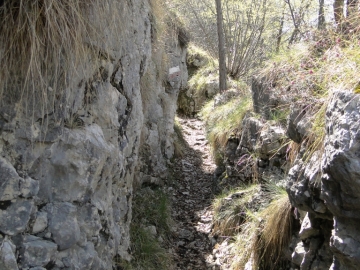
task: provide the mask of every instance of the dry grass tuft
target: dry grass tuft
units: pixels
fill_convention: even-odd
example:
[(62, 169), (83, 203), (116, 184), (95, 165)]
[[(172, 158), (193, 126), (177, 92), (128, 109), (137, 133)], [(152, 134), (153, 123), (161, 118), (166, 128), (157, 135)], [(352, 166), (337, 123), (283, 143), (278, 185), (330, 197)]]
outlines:
[(279, 269), (281, 262), (281, 258), (291, 239), (292, 231), (292, 222), (293, 218), (291, 209), (292, 209), (287, 193), (284, 191), (283, 193), (275, 197), (268, 207), (265, 208), (260, 214), (261, 219), (264, 220), (264, 224), (259, 236), (257, 237), (253, 247), (254, 255), (255, 268), (259, 267), (262, 269)]
[(232, 236), (239, 232), (242, 224), (246, 221), (246, 214), (249, 209), (253, 207), (253, 203), (254, 195), (259, 192), (259, 185), (251, 185), (251, 186), (230, 191), (222, 195), (215, 199), (213, 203), (214, 215), (214, 224), (213, 233), (217, 235), (226, 236)]
[(27, 104), (33, 103), (38, 104), (40, 100), (49, 103), (62, 99), (65, 87), (69, 87), (69, 76), (78, 73), (77, 67), (80, 61), (88, 60), (91, 55), (96, 56), (100, 53), (97, 48), (101, 41), (100, 30), (107, 29), (115, 26), (119, 16), (119, 3), (112, 0), (91, 0), (87, 1), (73, 0), (21, 0), (15, 1), (5, 0), (0, 10), (0, 97), (3, 102), (13, 104), (19, 101), (23, 101)]
[(283, 263), (282, 258), (283, 252), (287, 247), (291, 239), (292, 231), (292, 223), (293, 219), (291, 211), (292, 207), (289, 201), (286, 191), (281, 188), (269, 185), (267, 188), (267, 194), (272, 200), (270, 204), (262, 210), (258, 212), (247, 212), (247, 219), (240, 227), (240, 233), (237, 234), (232, 252), (234, 257), (232, 268), (237, 270), (244, 269), (246, 264), (251, 261), (253, 269), (267, 269), (265, 270), (279, 269)]

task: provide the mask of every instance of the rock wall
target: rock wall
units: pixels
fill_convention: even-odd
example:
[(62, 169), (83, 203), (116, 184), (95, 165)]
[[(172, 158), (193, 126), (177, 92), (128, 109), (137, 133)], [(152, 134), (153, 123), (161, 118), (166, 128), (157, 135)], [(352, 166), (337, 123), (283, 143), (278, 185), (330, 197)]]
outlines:
[[(242, 132), (236, 137), (229, 138), (224, 153), (225, 172), (221, 178), (221, 184), (235, 186), (253, 180), (255, 176), (260, 182), (272, 181), (286, 187), (294, 212), (294, 216), (297, 220), (299, 230), (294, 232), (292, 242), (289, 247), (291, 257), (287, 256), (292, 265), (292, 269), (360, 269), (360, 256), (359, 249), (360, 245), (359, 230), (360, 226), (359, 211), (360, 199), (359, 195), (360, 163), (359, 149), (360, 97), (350, 91), (342, 90), (332, 90), (326, 105), (325, 124), (325, 139), (318, 145), (324, 145), (316, 150), (310, 148), (309, 139), (313, 118), (311, 107), (301, 102), (294, 101), (291, 105), (286, 127), (281, 127), (278, 123), (269, 120), (270, 109), (283, 104), (284, 97), (277, 98), (272, 94), (265, 92), (269, 86), (263, 84), (266, 80), (255, 78), (252, 87), (254, 106), (257, 117), (249, 113), (244, 119), (242, 125)], [(296, 156), (291, 157), (292, 147), (297, 147)]]
[[(179, 37), (179, 30), (174, 26), (169, 28), (162, 47), (156, 40), (156, 29), (150, 3), (146, 0), (132, 0), (121, 3), (118, 16), (122, 19), (122, 25), (116, 28), (120, 33), (114, 33), (105, 28), (98, 46), (98, 59), (83, 59), (78, 65), (78, 71), (69, 77), (70, 85), (63, 98), (44, 104), (37, 99), (30, 118), (23, 101), (13, 104), (1, 104), (0, 113), (0, 269), (108, 269), (115, 267), (116, 259), (129, 259), (129, 227), (131, 220), (131, 201), (135, 184), (164, 180), (166, 173), (166, 163), (173, 155), (172, 134), (177, 95), (188, 79), (185, 61), (185, 44)], [(159, 55), (168, 61), (158, 61)]]

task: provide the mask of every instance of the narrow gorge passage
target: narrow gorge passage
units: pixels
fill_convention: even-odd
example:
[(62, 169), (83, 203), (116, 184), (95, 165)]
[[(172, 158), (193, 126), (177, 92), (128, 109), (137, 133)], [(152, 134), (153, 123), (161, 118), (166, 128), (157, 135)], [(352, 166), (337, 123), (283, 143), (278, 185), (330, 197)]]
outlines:
[(213, 196), (212, 192), (213, 182), (213, 174), (216, 167), (210, 154), (210, 148), (205, 137), (203, 123), (197, 119), (193, 119), (179, 118), (186, 144), (183, 157), (176, 159), (174, 169), (175, 182), (178, 186), (174, 192), (172, 207), (173, 209), (172, 214), (173, 218), (176, 223), (177, 231), (173, 240), (175, 253), (175, 261), (176, 269), (215, 269), (212, 254), (212, 248), (215, 243), (210, 234), (212, 226), (212, 216), (211, 203)]

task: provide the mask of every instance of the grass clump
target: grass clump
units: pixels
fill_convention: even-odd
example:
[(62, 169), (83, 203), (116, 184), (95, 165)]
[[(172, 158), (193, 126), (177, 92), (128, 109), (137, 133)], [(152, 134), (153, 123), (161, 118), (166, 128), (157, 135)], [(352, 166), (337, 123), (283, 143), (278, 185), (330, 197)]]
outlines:
[(5, 0), (0, 7), (0, 96), (2, 100), (12, 104), (21, 100), (38, 104), (39, 100), (51, 103), (56, 99), (60, 100), (63, 95), (64, 89), (69, 86), (68, 76), (80, 73), (77, 69), (80, 61), (85, 61), (93, 56), (98, 56), (99, 50), (95, 44), (101, 41), (101, 31), (115, 26), (120, 16), (120, 4), (112, 0), (90, 0), (85, 2), (78, 0), (31, 0), (13, 1)]
[(326, 110), (328, 103), (327, 101), (325, 102), (319, 106), (317, 106), (317, 109), (313, 116), (311, 120), (312, 121), (312, 125), (311, 130), (309, 136), (305, 139), (306, 141), (306, 150), (302, 158), (305, 163), (308, 163), (313, 155), (316, 151), (323, 151), (326, 132), (325, 127), (325, 118)]
[[(160, 189), (156, 189), (144, 188), (136, 194), (133, 200), (133, 217), (130, 230), (131, 242), (131, 248), (132, 262), (120, 262), (120, 266), (127, 270), (168, 270), (171, 265), (171, 255), (167, 253), (165, 246), (170, 234), (171, 220), (171, 215), (170, 211), (169, 200), (165, 192)], [(148, 230), (149, 226), (155, 226), (157, 232), (155, 236)]]
[(203, 108), (200, 113), (201, 118), (204, 120), (207, 132), (207, 137), (210, 144), (213, 150), (213, 153), (215, 153), (226, 145), (227, 140), (231, 134), (238, 134), (241, 130), (241, 124), (246, 114), (252, 107), (252, 102), (251, 98), (248, 94), (247, 96), (240, 96), (233, 99), (224, 104), (214, 108), (214, 101), (208, 102)]
[(252, 269), (279, 269), (282, 265), (288, 263), (282, 260), (282, 256), (291, 239), (292, 233), (292, 222), (293, 220), (291, 208), (292, 209), (286, 190), (276, 187), (267, 190), (267, 195), (270, 196), (271, 202), (270, 204), (258, 212), (248, 213), (246, 221), (241, 225), (239, 234), (237, 234), (232, 252), (234, 257), (233, 269), (243, 269), (250, 260), (252, 265)]
[(221, 195), (216, 198), (213, 203), (214, 219), (214, 224), (213, 233), (217, 235), (223, 236), (232, 236), (239, 232), (242, 224), (244, 223), (247, 215), (248, 209), (253, 208), (252, 204), (255, 194), (259, 192), (260, 186), (258, 185), (249, 185), (251, 186), (240, 187), (234, 190), (232, 190)]

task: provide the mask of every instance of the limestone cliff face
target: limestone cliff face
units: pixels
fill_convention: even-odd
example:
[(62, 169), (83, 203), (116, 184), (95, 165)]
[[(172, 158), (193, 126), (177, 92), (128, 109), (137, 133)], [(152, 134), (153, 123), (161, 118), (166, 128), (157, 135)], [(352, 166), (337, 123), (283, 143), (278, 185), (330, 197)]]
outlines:
[[(79, 72), (69, 75), (70, 85), (63, 98), (49, 105), (36, 101), (32, 118), (20, 104), (3, 104), (0, 111), (0, 269), (112, 269), (115, 257), (129, 259), (129, 227), (131, 219), (131, 204), (134, 183), (157, 182), (166, 175), (166, 162), (173, 154), (172, 137), (174, 116), (179, 89), (186, 84), (187, 74), (185, 63), (185, 44), (179, 41), (177, 27), (171, 27), (165, 41), (165, 46), (154, 48), (154, 19), (149, 2), (145, 0), (133, 0), (123, 2), (120, 12), (124, 23), (117, 28), (121, 35), (104, 31), (99, 50), (99, 60), (86, 59), (79, 63)], [(155, 61), (158, 53), (163, 54), (167, 61)]]

